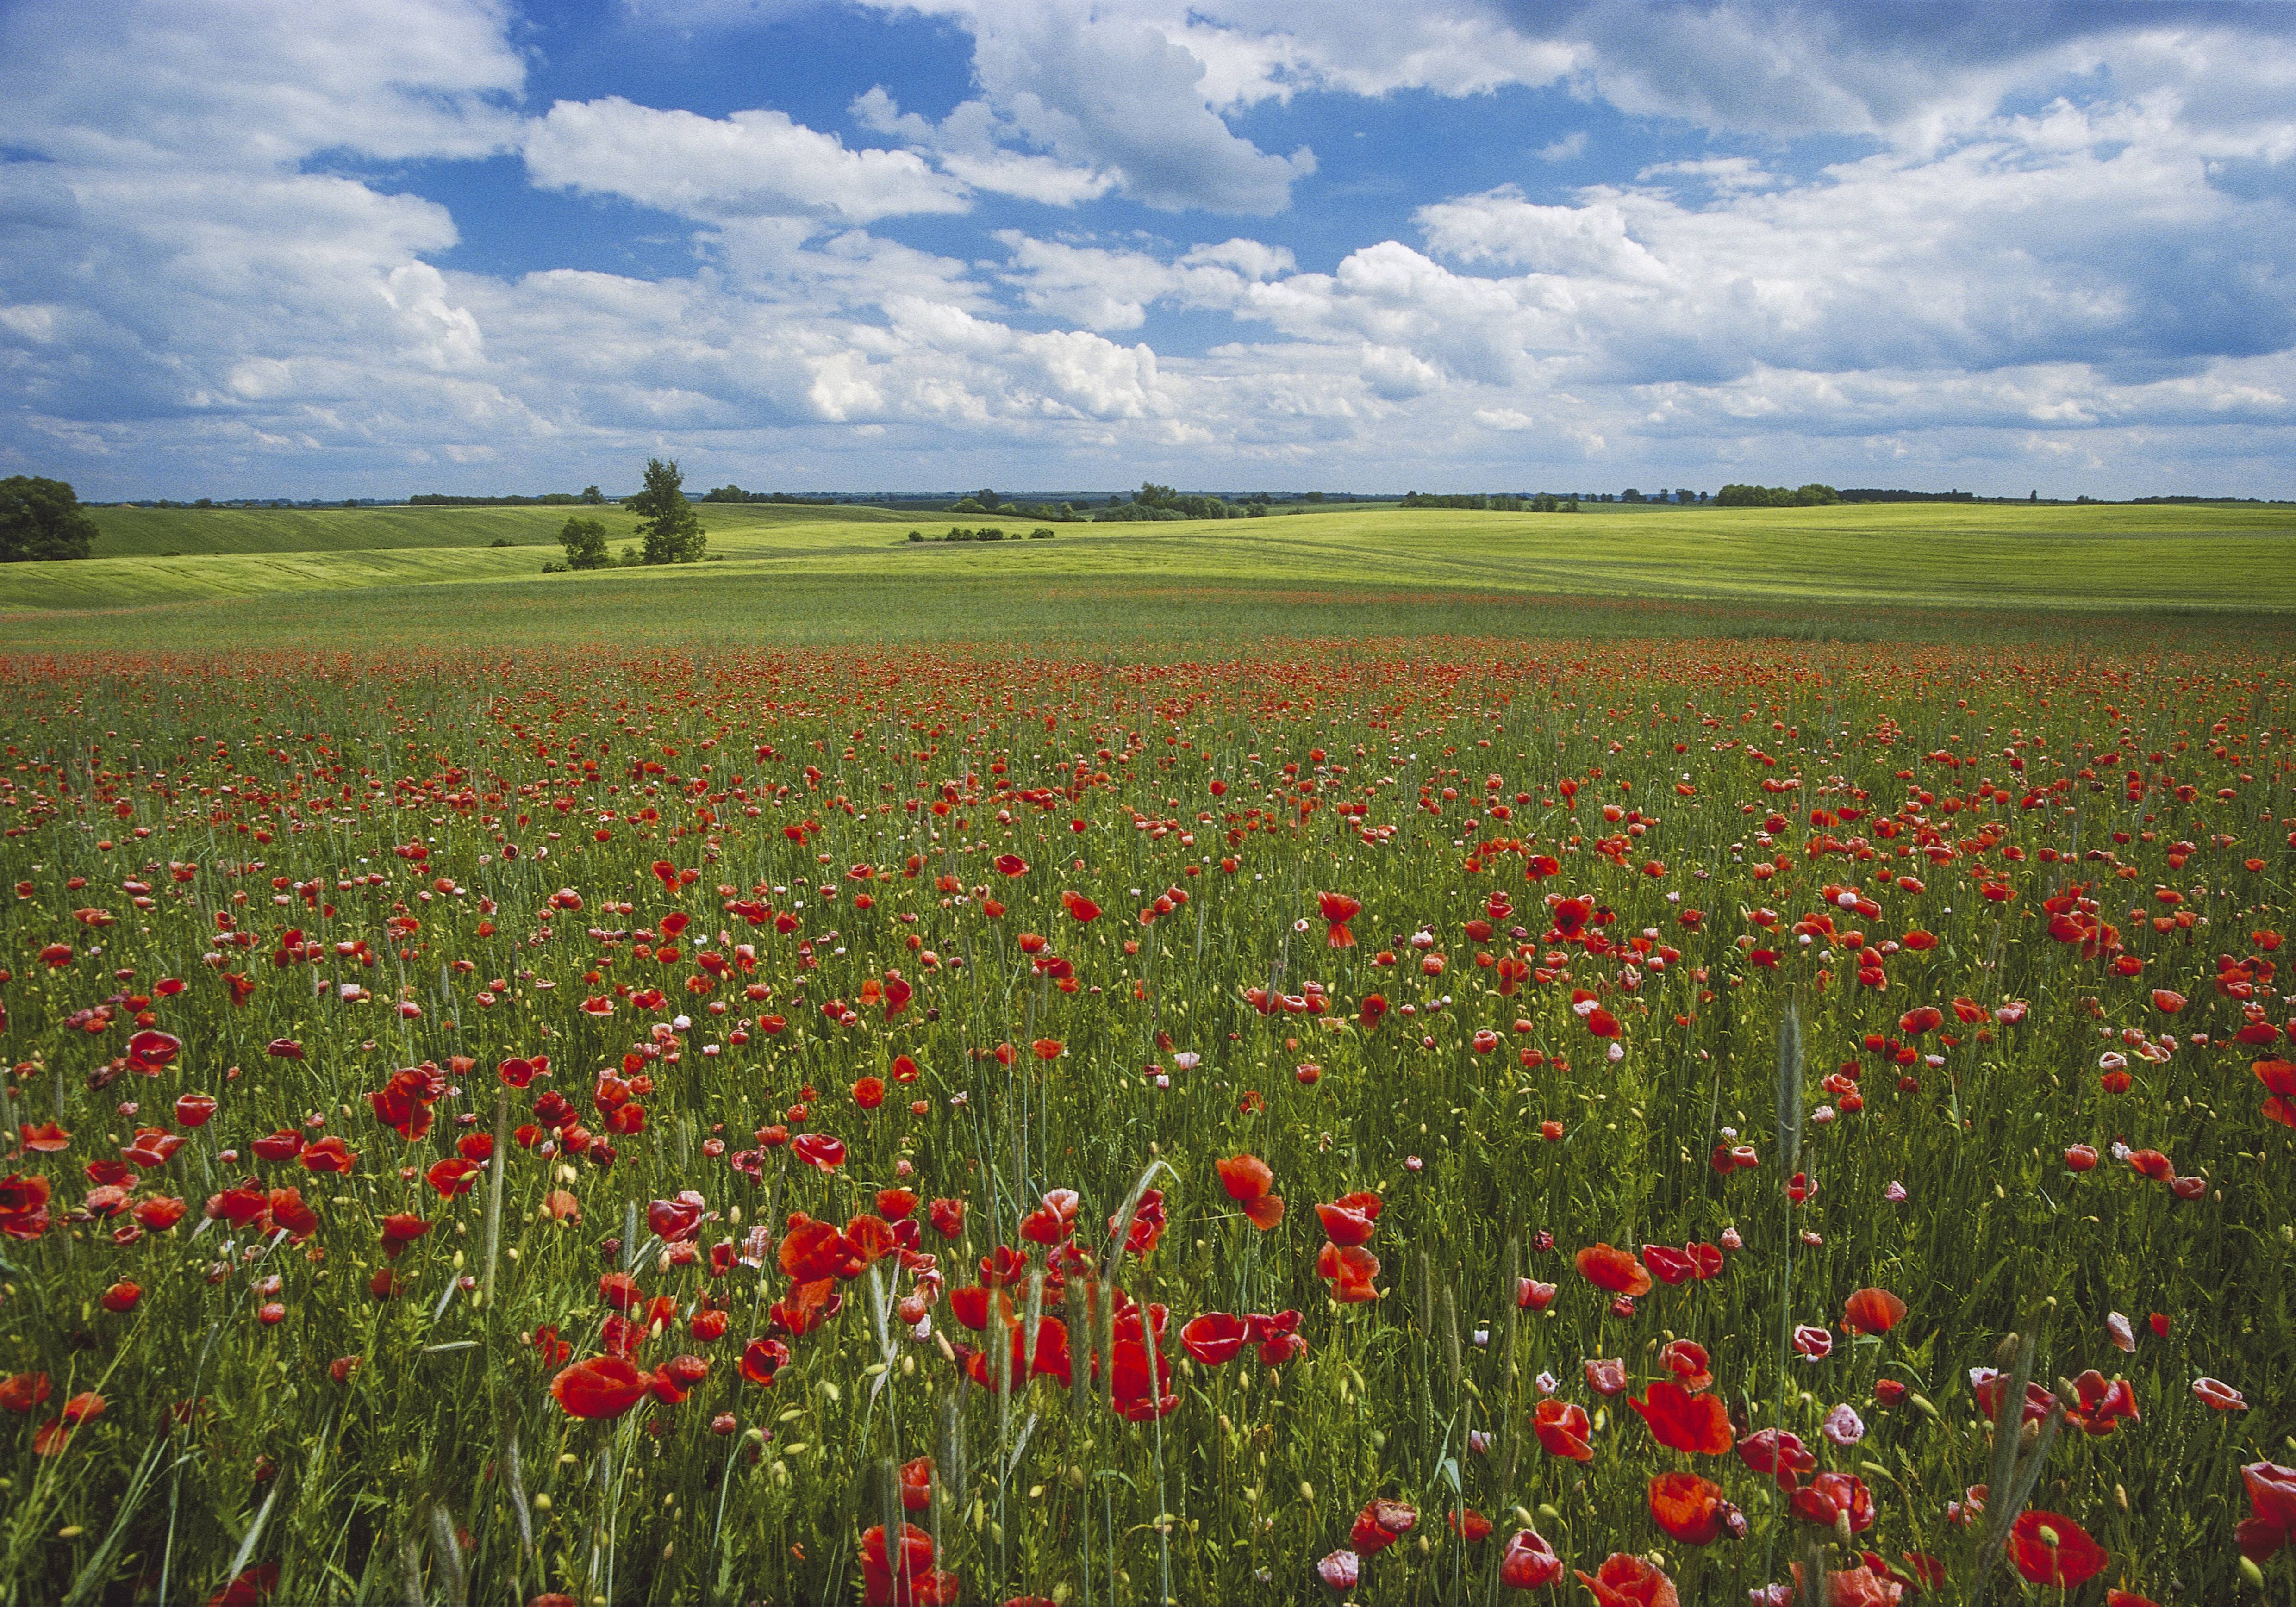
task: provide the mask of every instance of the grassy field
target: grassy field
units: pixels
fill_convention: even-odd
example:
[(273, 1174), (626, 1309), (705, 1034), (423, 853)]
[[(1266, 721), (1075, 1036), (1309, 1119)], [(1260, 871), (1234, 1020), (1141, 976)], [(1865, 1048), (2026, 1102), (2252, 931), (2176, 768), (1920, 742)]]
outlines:
[[(805, 643), (906, 640), (1126, 641), (1439, 630), (1496, 635), (1631, 632), (1927, 636), (1943, 612), (1956, 635), (2112, 631), (2120, 617), (2257, 623), (2275, 634), (2292, 611), (2283, 578), (2296, 571), (2296, 514), (2278, 509), (1966, 507), (1932, 504), (1755, 511), (1636, 510), (1574, 516), (1354, 509), (1249, 521), (1062, 527), (1054, 541), (957, 545), (906, 542), (910, 528), (936, 535), (948, 524), (872, 510), (705, 507), (714, 562), (701, 568), (541, 577), (566, 509), (100, 510), (98, 558), (0, 569), (0, 623), (26, 647), (234, 647), (256, 619), (268, 636), (303, 645), (465, 637), (474, 627), (528, 642), (623, 641), (641, 620), (648, 639)], [(629, 515), (603, 510), (616, 547), (635, 536)]]
[[(700, 575), (275, 595), (239, 616), (240, 659), (0, 655), (0, 1130), (20, 1141), (0, 1161), (0, 1607), (461, 1602), (567, 1607), (1587, 1603), (1571, 1570), (1622, 1587), (1596, 1603), (2278, 1607), (2296, 1587), (2281, 1456), (2296, 1416), (2296, 1140), (2287, 658), (2230, 643), (2202, 653), (1748, 642), (1267, 641), (1229, 653), (660, 648), (665, 618), (913, 629), (859, 602)], [(408, 646), (422, 598), (538, 601), (449, 616), (442, 649)], [(325, 605), (340, 654), (274, 652)], [(585, 636), (568, 652), (504, 648), (525, 619)], [(1074, 586), (1070, 617), (1121, 625), (1126, 599)], [(946, 583), (911, 581), (919, 609), (952, 608)]]

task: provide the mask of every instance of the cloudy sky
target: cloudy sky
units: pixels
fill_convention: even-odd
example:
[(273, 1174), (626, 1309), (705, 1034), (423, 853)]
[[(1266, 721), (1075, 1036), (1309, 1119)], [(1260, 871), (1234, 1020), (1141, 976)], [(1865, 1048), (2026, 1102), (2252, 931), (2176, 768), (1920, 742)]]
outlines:
[(392, 495), (631, 486), (646, 454), (678, 456), (690, 482), (767, 488), (1113, 488), (1151, 478), (1209, 488), (1707, 488), (1740, 479), (2071, 496), (2184, 491), (2296, 496), (2296, 8), (2278, 5), (1660, 4), (1284, 0), (11, 0), (0, 5), (0, 471), (70, 478), (86, 496)]

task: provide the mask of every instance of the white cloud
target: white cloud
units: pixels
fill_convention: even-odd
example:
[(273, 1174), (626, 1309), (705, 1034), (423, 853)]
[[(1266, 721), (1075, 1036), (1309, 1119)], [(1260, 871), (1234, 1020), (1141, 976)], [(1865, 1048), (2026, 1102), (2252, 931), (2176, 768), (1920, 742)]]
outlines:
[[(35, 160), (0, 161), (0, 463), (108, 463), (114, 490), (270, 489), (311, 473), (357, 490), (397, 490), (455, 463), (524, 485), (600, 479), (598, 463), (665, 447), (730, 475), (805, 450), (865, 455), (844, 483), (910, 480), (937, 454), (1050, 464), (1043, 478), (1288, 478), (1538, 485), (1538, 472), (1700, 479), (2005, 474), (2097, 460), (2135, 485), (2217, 463), (2296, 491), (2296, 288), (2287, 254), (2296, 54), (2233, 12), (2099, 24), (1946, 11), (1936, 38), (1877, 15), (1718, 3), (1669, 13), (1666, 28), (1603, 2), (1558, 13), (1472, 2), (1364, 12), (1263, 0), (1103, 0), (1090, 11), (1035, 0), (931, 0), (973, 38), (974, 91), (931, 120), (874, 89), (851, 104), (858, 127), (901, 149), (853, 147), (767, 106), (716, 118), (605, 95), (526, 116), (515, 19), (494, 0), (373, 0), (293, 12), (240, 0), (0, 12), (0, 145)], [(1281, 212), (1314, 161), (1253, 143), (1245, 116), (1303, 93), (1472, 94), (1533, 83), (1704, 125), (1712, 140), (1666, 138), (1636, 179), (1535, 200), (1513, 186), (1424, 200), (1407, 240), (1361, 234), (1304, 273), (1279, 235), (1149, 241), (1114, 197), (1175, 211)], [(627, 198), (690, 221), (695, 264), (652, 278), (553, 268), (509, 277), (448, 269), (458, 230), (447, 207), (348, 175), (373, 164), (515, 152), (540, 186)], [(1046, 239), (1002, 212), (906, 244), (871, 231), (888, 219), (988, 210), (992, 194), (1071, 209), (1071, 232)], [(1742, 133), (1863, 135), (1862, 154), (1816, 173)], [(1237, 338), (1186, 357), (1150, 338), (1170, 312), (1233, 321)], [(1585, 155), (1584, 130), (1534, 155)]]
[(340, 148), (385, 159), (483, 156), (505, 148), (516, 136), (512, 100), (524, 80), (524, 63), (505, 36), (506, 8), (489, 0), (398, 0), (393, 4), (333, 4), (316, 8), (291, 0), (75, 0), (70, 4), (20, 4), (0, 11), (0, 143), (91, 166), (171, 166), (265, 170)]
[(588, 102), (560, 102), (526, 130), (521, 147), (528, 168), (538, 185), (615, 195), (688, 217), (714, 220), (793, 214), (865, 222), (894, 215), (962, 211), (968, 206), (960, 186), (908, 152), (849, 151), (836, 136), (802, 127), (777, 110), (749, 110), (719, 119), (637, 105), (618, 95)]
[[(889, 95), (861, 110), (889, 130), (898, 127), (947, 165), (970, 163), (971, 183), (1063, 203), (1116, 188), (1155, 209), (1264, 215), (1283, 210), (1296, 180), (1315, 171), (1314, 153), (1303, 147), (1287, 156), (1267, 152), (1232, 131), (1218, 113), (1206, 61), (1168, 28), (1115, 5), (1086, 9), (1051, 0), (949, 0), (929, 8), (958, 18), (974, 37), (973, 71), (983, 94), (937, 125), (900, 121)], [(1039, 160), (1014, 165), (998, 161), (991, 152), (1009, 146)]]

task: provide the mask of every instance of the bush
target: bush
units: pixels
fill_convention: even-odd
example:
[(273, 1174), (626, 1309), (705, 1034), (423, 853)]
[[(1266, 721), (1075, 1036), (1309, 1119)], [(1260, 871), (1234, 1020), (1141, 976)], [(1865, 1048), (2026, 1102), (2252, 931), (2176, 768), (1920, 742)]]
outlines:
[(0, 562), (82, 559), (89, 557), (96, 529), (78, 504), (73, 487), (69, 482), (20, 475), (0, 480)]
[(1037, 527), (1029, 532), (1029, 539), (1043, 539), (1054, 537), (1055, 531), (1048, 527)]
[[(602, 569), (610, 566), (607, 545), (607, 530), (602, 521), (570, 516), (561, 529), (558, 538), (566, 552), (565, 567), (575, 570)], [(496, 545), (508, 545), (508, 542), (496, 542)]]
[(919, 530), (912, 529), (907, 535), (906, 540), (913, 543), (922, 543), (924, 539)]
[(1795, 489), (1748, 484), (1726, 484), (1713, 499), (1714, 505), (1725, 507), (1785, 507), (1835, 504), (1841, 501), (1840, 494), (1832, 487), (1812, 481)]

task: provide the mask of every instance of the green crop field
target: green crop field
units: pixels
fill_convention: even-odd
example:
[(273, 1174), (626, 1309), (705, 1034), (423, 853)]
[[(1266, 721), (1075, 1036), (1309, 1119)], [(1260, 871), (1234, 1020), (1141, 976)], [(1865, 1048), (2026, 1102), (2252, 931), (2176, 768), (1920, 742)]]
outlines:
[[(94, 559), (0, 569), (0, 622), (21, 646), (230, 648), (258, 621), (268, 643), (311, 646), (471, 637), (553, 644), (628, 639), (745, 642), (1231, 640), (1283, 634), (1818, 634), (1905, 638), (1949, 632), (1997, 636), (2035, 626), (2077, 635), (2131, 617), (2279, 632), (2292, 610), (2284, 577), (2296, 572), (2296, 511), (2272, 507), (1886, 505), (1787, 510), (1620, 509), (1578, 516), (1355, 508), (1250, 521), (1062, 526), (1052, 541), (907, 542), (912, 528), (936, 537), (953, 521), (878, 510), (705, 505), (712, 562), (701, 566), (543, 577), (567, 508), (95, 511), (101, 536)], [(599, 509), (616, 549), (636, 538), (631, 515)], [(999, 520), (1013, 537), (1032, 521)]]

